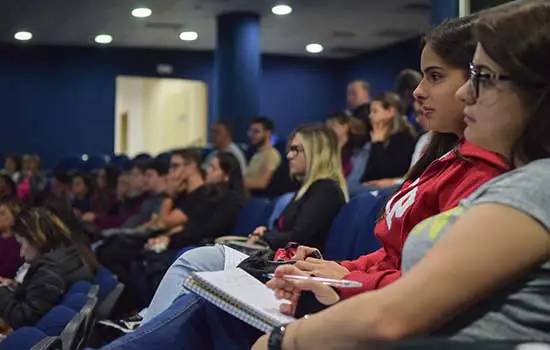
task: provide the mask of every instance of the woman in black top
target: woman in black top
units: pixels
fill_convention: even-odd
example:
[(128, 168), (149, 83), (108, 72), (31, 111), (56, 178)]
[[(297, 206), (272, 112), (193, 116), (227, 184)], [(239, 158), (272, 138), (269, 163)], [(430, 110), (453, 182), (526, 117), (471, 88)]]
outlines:
[(371, 151), (369, 160), (362, 178), (362, 182), (368, 186), (376, 186), (385, 187), (393, 185), (406, 174), (410, 166), (412, 156), (416, 143), (416, 135), (412, 127), (405, 119), (401, 112), (402, 106), (400, 99), (395, 93), (387, 92), (374, 98), (371, 103), (371, 109), (369, 117), (372, 125), (371, 138)]
[(40, 208), (32, 208), (21, 213), (16, 220), (14, 227), (16, 238), (21, 245), (21, 255), (30, 266), (21, 284), (12, 280), (2, 279), (0, 289), (0, 317), (10, 328), (15, 329), (25, 326), (33, 326), (52, 308), (57, 304), (74, 282), (81, 280), (93, 280), (93, 274), (81, 257), (78, 249), (73, 243), (69, 229), (54, 215), (50, 211)]
[[(273, 249), (281, 248), (291, 241), (306, 245), (310, 244), (322, 250), (333, 219), (348, 200), (347, 190), (343, 174), (337, 138), (333, 131), (322, 125), (309, 125), (296, 130), (290, 138), (287, 155), (291, 174), (301, 181), (302, 185), (292, 201), (283, 212), (279, 219), (275, 229), (269, 231), (264, 227), (257, 228), (248, 240), (252, 243), (260, 239), (264, 241)], [(166, 309), (180, 294), (188, 292), (181, 289), (181, 283), (190, 273), (200, 271), (218, 271), (227, 268), (234, 268), (239, 261), (226, 255), (236, 253), (230, 248), (219, 244), (214, 246), (201, 247), (190, 250), (179, 256), (169, 268), (159, 286), (144, 318), (145, 323)], [(231, 260), (236, 264), (226, 264), (226, 259)]]

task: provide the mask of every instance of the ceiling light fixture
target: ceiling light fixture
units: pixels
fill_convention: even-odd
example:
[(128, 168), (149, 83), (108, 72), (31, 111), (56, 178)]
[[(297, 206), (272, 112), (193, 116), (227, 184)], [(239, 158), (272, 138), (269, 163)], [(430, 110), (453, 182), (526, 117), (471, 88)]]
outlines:
[(180, 40), (185, 41), (193, 41), (198, 39), (198, 33), (193, 31), (184, 31), (186, 32), (182, 32), (179, 36)]
[(281, 4), (280, 5), (276, 5), (272, 7), (272, 13), (276, 15), (287, 15), (291, 13), (292, 12), (292, 8), (290, 6)]
[(111, 35), (107, 34), (99, 34), (94, 39), (96, 43), (101, 44), (108, 44), (112, 42), (113, 41), (113, 37)]
[(26, 41), (31, 40), (33, 36), (31, 32), (25, 31), (20, 31), (16, 33), (15, 32), (14, 38), (17, 40), (22, 41)]
[(133, 17), (140, 18), (146, 18), (151, 16), (152, 14), (152, 10), (148, 8), (136, 8), (132, 10), (131, 14)]
[(306, 51), (310, 53), (316, 54), (322, 52), (323, 50), (323, 46), (317, 43), (311, 43), (306, 46)]

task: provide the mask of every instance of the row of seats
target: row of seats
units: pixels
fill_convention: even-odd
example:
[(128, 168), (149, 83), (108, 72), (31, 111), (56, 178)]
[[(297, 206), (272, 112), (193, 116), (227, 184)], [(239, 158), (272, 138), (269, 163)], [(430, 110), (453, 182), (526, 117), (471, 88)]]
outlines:
[(51, 350), (55, 349), (72, 350), (80, 349), (88, 339), (97, 320), (108, 319), (116, 303), (124, 289), (124, 284), (120, 283), (115, 275), (106, 268), (102, 267), (97, 270), (94, 284), (87, 281), (77, 281), (65, 295), (58, 305), (53, 308), (33, 327), (22, 327), (7, 337), (1, 344), (1, 348), (5, 350), (38, 349)]

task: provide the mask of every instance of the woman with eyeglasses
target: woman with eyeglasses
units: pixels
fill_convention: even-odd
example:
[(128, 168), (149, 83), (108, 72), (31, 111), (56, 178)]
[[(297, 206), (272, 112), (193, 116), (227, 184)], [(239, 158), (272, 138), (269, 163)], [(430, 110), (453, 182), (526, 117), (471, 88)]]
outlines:
[[(454, 340), (550, 341), (550, 305), (547, 298), (550, 293), (550, 198), (550, 84), (550, 2), (533, 0), (516, 2), (486, 12), (474, 23), (473, 32), (477, 44), (469, 80), (457, 91), (457, 98), (465, 104), (464, 112), (467, 126), (464, 133), (466, 140), (499, 154), (515, 166), (515, 170), (498, 177), (478, 189), (457, 206), (423, 221), (414, 227), (404, 245), (402, 264), (403, 277), (387, 287), (345, 301), (317, 314), (276, 330), (271, 335), (270, 349), (301, 349), (305, 348), (346, 349), (365, 348), (370, 339), (399, 339), (429, 334)], [(340, 298), (332, 288), (315, 283), (294, 283), (283, 280), (284, 275), (302, 273), (298, 268), (284, 267), (276, 272), (277, 278), (269, 282), (280, 298), (295, 300), (300, 290), (311, 290), (326, 303), (331, 304)], [(267, 336), (258, 341), (254, 349), (267, 349)]]

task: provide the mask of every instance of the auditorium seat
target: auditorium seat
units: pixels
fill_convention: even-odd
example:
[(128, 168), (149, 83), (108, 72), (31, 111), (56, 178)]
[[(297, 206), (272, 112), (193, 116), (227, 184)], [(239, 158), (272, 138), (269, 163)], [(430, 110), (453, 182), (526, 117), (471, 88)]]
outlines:
[(42, 341), (47, 338), (47, 335), (42, 331), (34, 327), (21, 327), (7, 337), (2, 341), (0, 346), (2, 350), (15, 350), (30, 349), (34, 349), (33, 345), (34, 346), (38, 344)]
[(237, 218), (232, 235), (239, 236), (246, 236), (254, 231), (255, 227), (266, 225), (267, 222), (271, 213), (270, 208), (270, 203), (269, 199), (260, 197), (254, 197), (249, 200), (241, 210)]

